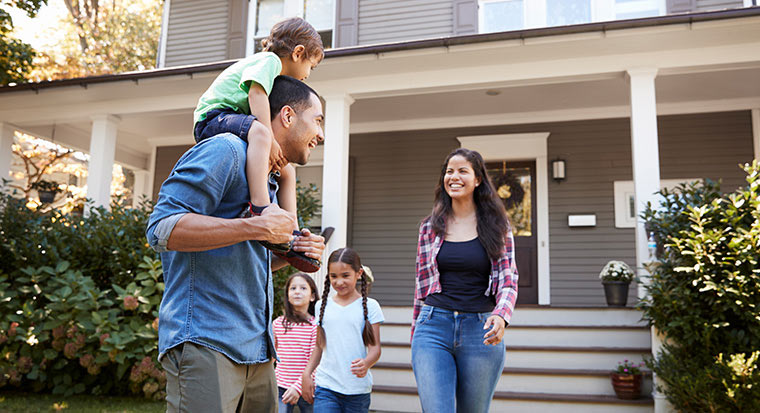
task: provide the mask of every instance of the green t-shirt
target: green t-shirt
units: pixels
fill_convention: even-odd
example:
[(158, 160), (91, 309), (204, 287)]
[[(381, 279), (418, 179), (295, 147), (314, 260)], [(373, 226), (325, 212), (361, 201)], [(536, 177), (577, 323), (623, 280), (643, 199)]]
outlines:
[(275, 54), (270, 52), (260, 52), (243, 59), (224, 70), (215, 80), (199, 100), (197, 107), (194, 112), (194, 124), (205, 119), (206, 113), (214, 109), (230, 109), (241, 114), (250, 114), (250, 108), (248, 98), (251, 82), (255, 82), (262, 86), (268, 96), (271, 91), (274, 80), (280, 73), (282, 69), (282, 64), (279, 57)]

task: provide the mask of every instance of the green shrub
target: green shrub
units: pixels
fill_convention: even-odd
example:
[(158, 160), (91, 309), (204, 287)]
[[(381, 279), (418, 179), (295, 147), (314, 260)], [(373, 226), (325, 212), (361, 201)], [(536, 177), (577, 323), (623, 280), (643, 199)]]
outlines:
[(114, 285), (114, 290), (100, 290), (91, 278), (71, 269), (67, 261), (60, 262), (56, 267), (23, 268), (17, 276), (11, 278), (4, 274), (0, 275), (0, 348), (0, 385), (8, 384), (38, 391), (51, 390), (55, 394), (70, 395), (87, 391), (95, 394), (124, 393), (129, 389), (135, 393), (159, 399), (164, 397), (165, 375), (156, 365), (157, 349), (157, 313), (163, 288), (160, 261), (146, 256), (135, 279), (125, 289)]
[(743, 167), (747, 173), (747, 186), (727, 195), (721, 195), (715, 183), (697, 184), (681, 187), (682, 193), (663, 192), (664, 200), (659, 212), (650, 206), (644, 215), (650, 229), (656, 233), (664, 246), (656, 263), (649, 266), (652, 276), (647, 288), (650, 296), (641, 303), (646, 319), (667, 337), (669, 344), (649, 365), (668, 386), (664, 391), (673, 405), (681, 411), (760, 411), (760, 366), (755, 353), (760, 346), (760, 166), (757, 161)]

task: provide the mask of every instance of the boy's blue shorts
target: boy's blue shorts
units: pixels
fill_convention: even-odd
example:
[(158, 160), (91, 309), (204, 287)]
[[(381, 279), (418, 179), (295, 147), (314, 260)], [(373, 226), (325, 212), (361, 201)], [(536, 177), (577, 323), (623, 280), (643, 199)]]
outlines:
[(215, 136), (222, 133), (232, 133), (247, 142), (247, 136), (252, 124), (256, 117), (252, 115), (241, 114), (228, 109), (215, 109), (208, 112), (204, 120), (195, 124), (194, 131), (194, 135), (196, 142), (200, 142), (205, 139)]

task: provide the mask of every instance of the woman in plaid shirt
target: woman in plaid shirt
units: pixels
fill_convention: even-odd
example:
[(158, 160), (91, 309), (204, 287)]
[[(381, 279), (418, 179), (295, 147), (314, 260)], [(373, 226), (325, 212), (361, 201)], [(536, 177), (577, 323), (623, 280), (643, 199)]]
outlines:
[(422, 223), (420, 228), (416, 267), (416, 286), (412, 335), (412, 362), (423, 412), (487, 412), (504, 365), (505, 345), (502, 339), (516, 302), (518, 274), (514, 258), (514, 242), (506, 212), (487, 175), (483, 159), (478, 152), (461, 148), (452, 152), (444, 162), (432, 212)]

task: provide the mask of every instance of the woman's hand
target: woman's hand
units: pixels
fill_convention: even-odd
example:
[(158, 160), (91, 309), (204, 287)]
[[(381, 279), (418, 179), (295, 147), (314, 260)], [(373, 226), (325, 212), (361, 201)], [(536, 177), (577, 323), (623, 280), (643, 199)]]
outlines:
[(289, 387), (284, 393), (282, 398), (282, 402), (285, 404), (289, 404), (293, 405), (297, 403), (300, 397), (300, 395), (297, 390), (294, 386)]
[(364, 358), (359, 358), (352, 361), (351, 366), (351, 371), (356, 377), (361, 378), (365, 377), (368, 371), (368, 367), (366, 362)]
[(503, 337), (506, 323), (504, 319), (496, 314), (489, 316), (484, 325), (484, 329), (488, 329), (490, 326), (490, 330), (484, 335), (484, 345), (495, 345), (501, 342)]
[(311, 374), (305, 374), (305, 371), (302, 377), (302, 392), (301, 397), (303, 397), (309, 404), (313, 404), (314, 400), (314, 384), (312, 379)]

